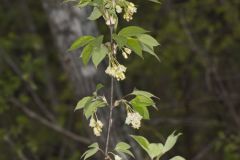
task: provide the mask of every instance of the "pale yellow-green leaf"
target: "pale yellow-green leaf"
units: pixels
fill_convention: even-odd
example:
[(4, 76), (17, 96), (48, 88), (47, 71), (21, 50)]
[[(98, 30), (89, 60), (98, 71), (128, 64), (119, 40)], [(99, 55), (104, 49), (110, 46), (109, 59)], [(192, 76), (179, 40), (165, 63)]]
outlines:
[(169, 136), (168, 137), (164, 145), (163, 152), (164, 153), (165, 153), (171, 149), (172, 149), (172, 148), (175, 144), (178, 138), (181, 134), (181, 133), (175, 135), (175, 132), (174, 132)]
[(80, 37), (73, 42), (69, 50), (70, 51), (72, 51), (84, 46), (89, 43), (93, 40), (96, 39), (92, 36), (82, 36)]
[(93, 98), (89, 96), (87, 97), (85, 97), (78, 102), (76, 107), (75, 110), (75, 111), (79, 109), (81, 109), (87, 106), (85, 105), (90, 102)]
[(170, 159), (171, 160), (184, 160), (186, 159), (180, 156), (176, 156)]

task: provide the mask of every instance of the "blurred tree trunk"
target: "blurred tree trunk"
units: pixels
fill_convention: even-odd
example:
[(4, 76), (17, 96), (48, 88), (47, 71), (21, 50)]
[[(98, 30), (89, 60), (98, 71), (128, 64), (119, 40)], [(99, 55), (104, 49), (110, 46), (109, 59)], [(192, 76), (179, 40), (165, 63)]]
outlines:
[[(73, 41), (80, 36), (85, 35), (97, 35), (98, 31), (95, 23), (86, 19), (86, 18), (90, 13), (89, 8), (85, 9), (81, 9), (70, 6), (66, 4), (62, 4), (61, 1), (53, 0), (42, 0), (44, 8), (48, 16), (49, 20), (50, 27), (59, 53), (61, 62), (73, 85), (75, 89), (76, 95), (79, 98), (92, 94), (95, 89), (96, 83), (102, 82), (106, 87), (105, 91), (107, 91), (110, 86), (110, 81), (104, 77), (107, 77), (104, 72), (104, 65), (100, 65), (97, 71), (93, 65), (94, 64), (89, 64), (85, 67), (79, 58), (79, 52), (71, 53), (67, 52), (67, 50)], [(115, 113), (115, 117), (118, 121), (113, 124), (112, 133), (112, 138), (111, 142), (114, 142), (110, 145), (114, 145), (118, 141), (125, 139), (128, 137), (127, 133), (129, 133), (128, 129), (122, 127), (122, 123), (119, 123), (121, 118), (123, 123), (124, 113), (123, 110), (119, 110), (118, 113)], [(108, 110), (99, 113), (104, 122), (105, 126), (107, 126)], [(117, 83), (115, 83), (115, 91), (114, 96), (120, 98), (121, 94)], [(136, 147), (135, 153), (137, 158), (140, 160), (142, 159), (140, 153)], [(104, 146), (105, 138), (103, 135), (101, 139), (102, 146)], [(105, 94), (108, 98), (109, 93), (105, 92)], [(93, 133), (88, 128), (88, 132), (91, 132), (90, 136)], [(131, 139), (129, 143), (132, 143)]]

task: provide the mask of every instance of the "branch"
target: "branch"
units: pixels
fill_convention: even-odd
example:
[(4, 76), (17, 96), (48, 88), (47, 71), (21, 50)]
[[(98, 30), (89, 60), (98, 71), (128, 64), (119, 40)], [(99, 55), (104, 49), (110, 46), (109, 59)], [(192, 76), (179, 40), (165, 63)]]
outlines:
[[(240, 118), (234, 105), (230, 99), (229, 98), (229, 93), (228, 93), (226, 88), (220, 79), (219, 74), (218, 74), (216, 65), (214, 65), (214, 63), (209, 62), (209, 59), (207, 51), (203, 48), (199, 47), (199, 46), (196, 42), (196, 41), (192, 35), (192, 34), (186, 23), (184, 16), (181, 15), (180, 21), (185, 32), (189, 40), (190, 46), (190, 47), (204, 59), (203, 64), (206, 69), (208, 73), (212, 73), (213, 76), (217, 83), (216, 83), (219, 87), (220, 88), (220, 92), (218, 91), (214, 94), (218, 95), (225, 105), (227, 106), (234, 121), (238, 127), (239, 129), (240, 127)], [(210, 79), (209, 77), (208, 79)], [(209, 84), (208, 86), (210, 86)]]
[(33, 99), (37, 105), (46, 116), (49, 120), (54, 121), (55, 121), (55, 119), (54, 115), (50, 112), (49, 111), (40, 98), (28, 83), (27, 81), (23, 79), (22, 75), (23, 75), (21, 71), (14, 61), (10, 58), (5, 55), (1, 49), (0, 50), (0, 56), (3, 57), (3, 58), (7, 64), (16, 74), (25, 85), (27, 90), (28, 90)]
[(7, 135), (5, 135), (3, 139), (6, 143), (8, 143), (11, 148), (15, 151), (19, 158), (19, 159), (24, 160), (29, 160), (24, 154), (21, 149), (17, 149), (16, 146), (16, 145), (12, 139)]
[(212, 149), (213, 145), (214, 142), (210, 142), (212, 143), (208, 143), (205, 147), (204, 145), (203, 150), (202, 150), (192, 159), (195, 160), (199, 160), (204, 159), (204, 156)]
[[(111, 130), (112, 124), (113, 118), (112, 120), (113, 108), (113, 100), (114, 84), (114, 80), (112, 76), (111, 78), (111, 82), (110, 97), (110, 103), (109, 116), (107, 135), (105, 149), (105, 153), (106, 159), (109, 157), (108, 154), (109, 143)], [(111, 49), (112, 53), (110, 54), (114, 54), (113, 52), (114, 48), (113, 35), (114, 29), (114, 25), (110, 25), (109, 29), (110, 29), (111, 46), (113, 48)]]
[(24, 112), (26, 116), (37, 121), (43, 125), (69, 138), (80, 143), (88, 145), (90, 142), (87, 138), (79, 136), (76, 134), (63, 128), (57, 124), (54, 124), (54, 123), (47, 120), (39, 115), (22, 104), (16, 99), (11, 97), (10, 102), (19, 108)]

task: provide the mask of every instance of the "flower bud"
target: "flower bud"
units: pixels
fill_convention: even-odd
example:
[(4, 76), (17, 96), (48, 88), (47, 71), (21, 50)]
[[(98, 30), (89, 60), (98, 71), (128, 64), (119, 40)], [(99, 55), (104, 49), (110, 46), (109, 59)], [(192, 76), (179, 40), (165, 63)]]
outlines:
[(116, 11), (117, 13), (121, 13), (122, 12), (122, 8), (118, 5), (116, 5)]

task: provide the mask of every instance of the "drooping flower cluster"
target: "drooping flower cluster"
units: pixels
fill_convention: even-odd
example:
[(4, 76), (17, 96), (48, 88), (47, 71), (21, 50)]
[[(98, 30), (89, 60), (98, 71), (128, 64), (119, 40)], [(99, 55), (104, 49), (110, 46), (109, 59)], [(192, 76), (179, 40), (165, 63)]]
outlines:
[(127, 115), (127, 117), (125, 121), (126, 124), (128, 125), (132, 124), (130, 125), (135, 129), (139, 129), (141, 125), (141, 121), (143, 117), (137, 112), (128, 112)]
[(120, 0), (116, 2), (115, 1), (107, 2), (105, 6), (110, 10), (106, 10), (104, 16), (107, 25), (112, 25), (116, 24), (117, 20), (117, 17), (115, 13), (114, 15), (111, 9), (114, 9), (116, 13), (122, 13), (124, 9), (124, 11), (123, 18), (127, 21), (129, 21), (133, 19), (133, 14), (137, 12), (137, 9), (135, 5), (131, 2), (129, 2), (125, 0)]
[(96, 121), (93, 116), (92, 116), (90, 120), (89, 126), (94, 129), (93, 130), (93, 131), (96, 136), (100, 136), (102, 131), (103, 125), (103, 123), (99, 120), (97, 119)]
[[(109, 65), (105, 71), (105, 73), (117, 79), (118, 81), (123, 80), (126, 78), (125, 75), (126, 70), (127, 68), (123, 65), (119, 64), (119, 63), (116, 59), (114, 54), (113, 56), (110, 52), (109, 57)], [(113, 48), (114, 52), (113, 50), (113, 53), (116, 54), (116, 48), (115, 46), (117, 45), (114, 45)]]
[(113, 77), (117, 79), (118, 81), (123, 80), (126, 78), (124, 73), (126, 72), (126, 67), (120, 64), (116, 64), (108, 66), (106, 70), (105, 71), (106, 74), (108, 74)]
[(124, 10), (125, 12), (123, 16), (123, 18), (127, 21), (129, 21), (133, 19), (133, 14), (137, 12), (137, 8), (135, 6), (132, 2), (128, 2), (127, 5), (127, 6)]

